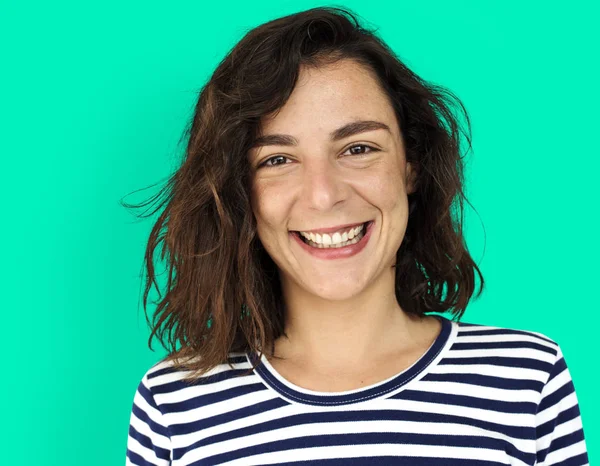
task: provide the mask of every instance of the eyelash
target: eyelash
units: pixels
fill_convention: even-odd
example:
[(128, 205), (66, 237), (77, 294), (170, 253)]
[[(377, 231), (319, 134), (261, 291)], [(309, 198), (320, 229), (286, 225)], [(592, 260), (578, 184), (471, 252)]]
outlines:
[[(355, 144), (347, 148), (345, 152), (356, 147), (365, 147), (370, 149), (370, 152), (365, 153), (361, 154), (352, 154), (353, 156), (357, 156), (359, 157), (368, 155), (371, 152), (376, 152), (380, 150), (378, 149), (366, 144)], [(283, 155), (277, 155), (271, 157), (267, 159), (258, 166), (258, 168), (264, 167), (267, 168), (273, 168), (280, 165), (287, 165), (284, 163), (273, 165), (268, 165), (267, 162), (279, 158), (288, 158)]]

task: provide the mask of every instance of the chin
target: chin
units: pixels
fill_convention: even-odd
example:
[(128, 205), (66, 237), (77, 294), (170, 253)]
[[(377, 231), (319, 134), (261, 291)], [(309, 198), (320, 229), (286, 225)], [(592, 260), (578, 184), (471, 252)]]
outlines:
[(335, 301), (342, 301), (350, 299), (361, 293), (364, 289), (364, 287), (357, 286), (356, 282), (352, 283), (349, 283), (345, 286), (338, 283), (334, 286), (322, 287), (315, 287), (305, 288), (306, 292), (324, 300)]

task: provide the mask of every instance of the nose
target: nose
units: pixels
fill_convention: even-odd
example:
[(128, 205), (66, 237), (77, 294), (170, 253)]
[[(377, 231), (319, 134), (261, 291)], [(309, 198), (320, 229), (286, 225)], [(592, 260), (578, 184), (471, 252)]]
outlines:
[(338, 167), (327, 158), (323, 158), (319, 160), (306, 161), (304, 165), (303, 182), (303, 188), (302, 193), (304, 201), (307, 202), (309, 207), (315, 210), (326, 211), (330, 210), (337, 204), (344, 201), (347, 197), (349, 188), (342, 175)]

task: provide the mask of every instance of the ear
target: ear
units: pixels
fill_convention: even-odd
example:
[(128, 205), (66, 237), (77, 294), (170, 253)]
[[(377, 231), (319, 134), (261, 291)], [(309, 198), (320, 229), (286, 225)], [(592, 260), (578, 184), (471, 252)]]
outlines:
[(417, 177), (418, 173), (417, 169), (417, 165), (409, 162), (407, 162), (406, 167), (406, 180), (405, 178), (406, 186), (406, 194), (410, 194), (416, 191)]

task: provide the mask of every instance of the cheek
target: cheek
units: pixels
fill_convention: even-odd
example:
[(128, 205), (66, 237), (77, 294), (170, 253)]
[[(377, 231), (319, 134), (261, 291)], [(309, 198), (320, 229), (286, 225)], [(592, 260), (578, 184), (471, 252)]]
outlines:
[(274, 230), (284, 227), (285, 212), (284, 203), (281, 196), (274, 192), (273, 187), (266, 184), (257, 184), (253, 189), (251, 202), (253, 211), (257, 225), (257, 231), (261, 240), (272, 234)]
[(402, 182), (402, 177), (398, 167), (391, 167), (387, 165), (369, 176), (363, 177), (360, 182), (361, 187), (361, 191), (370, 202), (384, 212), (395, 211), (402, 208), (406, 201), (406, 195), (404, 186)]

